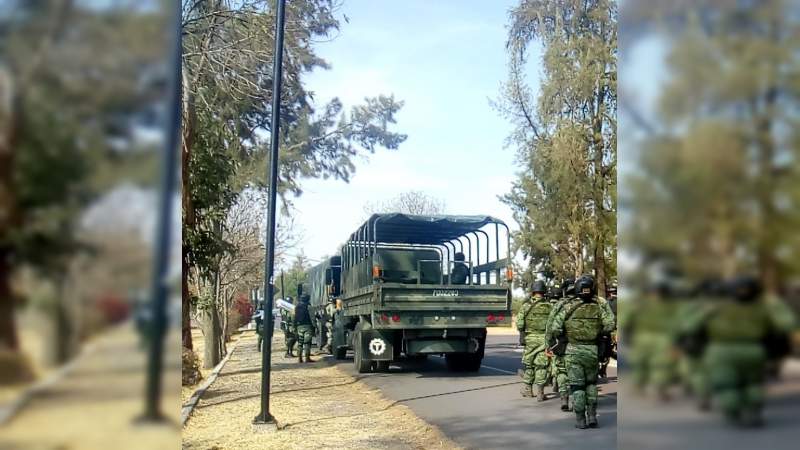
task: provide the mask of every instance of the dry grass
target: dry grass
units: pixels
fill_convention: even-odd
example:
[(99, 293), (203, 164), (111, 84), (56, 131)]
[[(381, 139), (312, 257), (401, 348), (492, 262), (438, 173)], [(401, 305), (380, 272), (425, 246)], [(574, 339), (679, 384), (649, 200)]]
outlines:
[[(202, 377), (200, 381), (196, 385), (190, 386), (182, 386), (181, 391), (181, 400), (182, 404), (186, 403), (197, 388), (206, 380), (213, 370), (213, 368), (203, 368), (203, 361), (205, 345), (204, 337), (201, 330), (196, 328), (192, 328), (192, 341), (194, 349), (194, 352), (200, 362), (200, 370)], [(230, 350), (234, 344), (241, 336), (241, 334), (234, 334), (226, 347)]]
[(277, 332), (273, 347), (271, 411), (278, 421), (279, 431), (257, 432), (252, 425), (252, 420), (259, 410), (260, 398), (260, 355), (257, 351), (255, 334), (251, 331), (244, 334), (236, 350), (216, 381), (201, 401), (183, 431), (183, 446), (187, 449), (260, 449), (269, 448), (292, 449), (320, 448), (363, 449), (401, 448), (416, 449), (452, 449), (458, 447), (437, 429), (418, 418), (406, 406), (395, 404), (374, 390), (335, 367), (322, 362), (300, 365), (293, 359), (287, 359), (282, 356), (285, 350), (281, 333)]

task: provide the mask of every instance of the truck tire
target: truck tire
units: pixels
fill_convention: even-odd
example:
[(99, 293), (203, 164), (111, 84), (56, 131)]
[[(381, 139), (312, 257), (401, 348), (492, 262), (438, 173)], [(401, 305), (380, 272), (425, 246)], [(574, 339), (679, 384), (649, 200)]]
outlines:
[(375, 367), (377, 372), (382, 372), (384, 373), (389, 371), (390, 361), (376, 361), (375, 363)]
[(372, 361), (366, 360), (363, 357), (363, 349), (360, 344), (361, 342), (361, 333), (359, 329), (354, 335), (353, 347), (354, 351), (354, 366), (355, 370), (359, 373), (369, 373), (372, 369)]

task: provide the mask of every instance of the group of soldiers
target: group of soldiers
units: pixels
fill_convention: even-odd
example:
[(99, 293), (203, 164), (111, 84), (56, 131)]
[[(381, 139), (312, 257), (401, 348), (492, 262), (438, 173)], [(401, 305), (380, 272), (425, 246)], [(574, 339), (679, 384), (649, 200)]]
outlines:
[(533, 284), (532, 295), (524, 301), (517, 315), (516, 322), (524, 348), (522, 359), (523, 369), (523, 385), (521, 391), (523, 397), (536, 397), (539, 402), (546, 400), (545, 387), (551, 385), (561, 398), (561, 411), (573, 411), (576, 418), (576, 427), (582, 429), (598, 427), (597, 412), (598, 392), (597, 383), (600, 371), (604, 371), (609, 359), (612, 355), (616, 322), (612, 306), (606, 298), (597, 295), (596, 283), (592, 275), (584, 275), (576, 280), (566, 279), (559, 288), (548, 291), (543, 281), (539, 280)]
[(706, 280), (693, 287), (682, 287), (677, 281), (656, 283), (622, 309), (620, 324), (626, 345), (630, 346), (631, 377), (638, 392), (652, 390), (663, 402), (670, 399), (671, 387), (677, 383), (696, 400), (698, 407), (704, 411), (717, 406), (729, 422), (736, 426), (755, 427), (763, 425), (764, 385), (767, 377), (779, 375), (781, 362), (791, 351), (791, 334), (796, 323), (792, 310), (774, 295), (764, 295), (761, 283), (754, 276), (739, 276), (727, 281)]
[[(292, 297), (287, 297), (283, 300), (287, 303), (294, 305), (293, 309), (283, 307), (279, 307), (281, 322), (280, 326), (284, 334), (286, 349), (285, 358), (295, 357), (294, 352), (295, 345), (297, 345), (297, 355), (299, 363), (306, 363), (315, 362), (310, 358), (312, 339), (315, 332), (314, 321), (309, 310), (309, 305), (310, 297), (307, 295), (300, 295), (300, 301), (296, 304)], [(263, 318), (257, 317), (256, 322), (258, 338), (258, 346), (260, 351), (263, 343), (264, 331)]]

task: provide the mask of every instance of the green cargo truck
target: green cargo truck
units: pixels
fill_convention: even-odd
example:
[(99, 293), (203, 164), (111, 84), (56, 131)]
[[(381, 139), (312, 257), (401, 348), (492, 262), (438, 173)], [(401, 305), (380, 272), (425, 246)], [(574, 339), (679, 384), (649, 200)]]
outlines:
[(341, 277), (339, 286), (333, 295), (339, 295), (333, 320), (332, 351), (336, 359), (344, 359), (348, 350), (353, 350), (355, 368), (361, 373), (374, 370), (387, 371), (390, 363), (403, 357), (423, 358), (429, 355), (443, 355), (450, 370), (477, 371), (483, 358), (487, 327), (509, 326), (511, 313), (511, 295), (510, 240), (508, 227), (500, 220), (487, 216), (423, 216), (398, 214), (375, 214), (353, 233), (341, 249)]

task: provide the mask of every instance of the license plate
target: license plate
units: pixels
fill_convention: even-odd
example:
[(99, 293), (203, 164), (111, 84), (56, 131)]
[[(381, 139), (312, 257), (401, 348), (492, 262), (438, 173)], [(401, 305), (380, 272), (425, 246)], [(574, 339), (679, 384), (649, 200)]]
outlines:
[(433, 290), (433, 296), (436, 297), (455, 297), (459, 296), (459, 291), (457, 290)]

